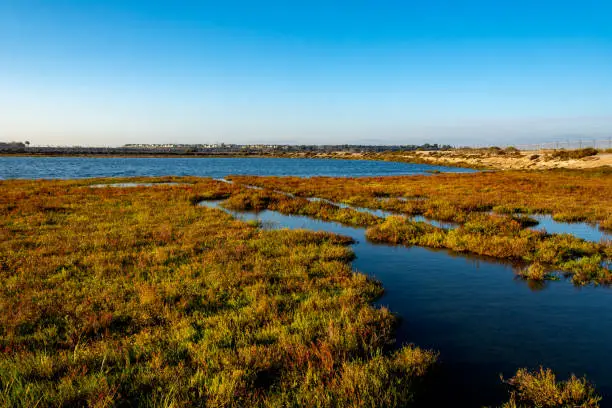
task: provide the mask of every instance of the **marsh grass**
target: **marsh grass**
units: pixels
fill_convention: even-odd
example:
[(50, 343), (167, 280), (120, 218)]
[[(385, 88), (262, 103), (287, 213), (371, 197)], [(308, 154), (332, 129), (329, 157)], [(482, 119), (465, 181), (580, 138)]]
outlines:
[(519, 369), (514, 377), (505, 382), (510, 385), (512, 391), (509, 401), (503, 404), (501, 408), (562, 408), (567, 407), (598, 408), (601, 397), (596, 394), (595, 389), (585, 378), (577, 378), (573, 373), (567, 381), (557, 381), (555, 374), (549, 369), (541, 368), (532, 372), (526, 369)]
[[(537, 264), (550, 269), (556, 269), (570, 276), (575, 284), (580, 285), (591, 283), (612, 284), (612, 275), (608, 262), (612, 257), (612, 244), (608, 242), (596, 243), (582, 240), (567, 234), (549, 234), (529, 229), (539, 223), (528, 214), (551, 213), (556, 220), (599, 222), (603, 229), (612, 221), (612, 176), (605, 170), (590, 171), (507, 172), (471, 174), (444, 174), (433, 177), (421, 176), (362, 178), (358, 180), (321, 177), (312, 178), (232, 176), (234, 182), (270, 188), (256, 192), (261, 196), (270, 195), (272, 190), (292, 195), (273, 198), (268, 208), (288, 214), (304, 215), (330, 221), (338, 221), (349, 225), (369, 227), (365, 235), (372, 241), (405, 245), (419, 245)], [(380, 209), (410, 216), (423, 215), (434, 220), (458, 223), (459, 227), (448, 230), (430, 226), (400, 217), (389, 217), (385, 220), (379, 217), (360, 218), (352, 209), (343, 209), (328, 203), (310, 204), (303, 197), (316, 197), (335, 202), (372, 209)], [(419, 197), (423, 200), (400, 200), (401, 197)]]
[(418, 222), (402, 216), (379, 217), (350, 208), (344, 208), (325, 201), (311, 201), (299, 197), (291, 196), (266, 189), (245, 189), (221, 203), (227, 208), (234, 210), (272, 210), (287, 214), (307, 216), (326, 221), (336, 221), (350, 226), (367, 227), (366, 236), (370, 241), (410, 246), (414, 245), (435, 248), (445, 248), (457, 252), (470, 253), (514, 261), (526, 262), (533, 265), (520, 271), (519, 275), (532, 280), (553, 279), (556, 275), (543, 272), (540, 277), (537, 272), (542, 268), (559, 270), (569, 276), (575, 284), (582, 285), (590, 283), (605, 284), (612, 284), (612, 274), (608, 266), (604, 261), (611, 258), (612, 246), (608, 243), (596, 243), (582, 240), (567, 234), (551, 234), (526, 228), (537, 221), (525, 215), (504, 215), (479, 212), (464, 213), (463, 222), (459, 227), (450, 229), (439, 228), (425, 222)]
[[(609, 270), (602, 267), (603, 260), (612, 258), (612, 246), (586, 242), (567, 235), (551, 235), (525, 229), (528, 219), (511, 215), (534, 211), (524, 202), (501, 204), (477, 198), (446, 204), (439, 198), (435, 207), (440, 214), (463, 210), (461, 227), (449, 231), (402, 217), (381, 218), (321, 201), (315, 202), (266, 190), (252, 190), (208, 179), (165, 177), (66, 181), (0, 181), (0, 279), (0, 351), (0, 406), (217, 406), (407, 406), (412, 400), (421, 380), (437, 360), (437, 353), (410, 345), (393, 350), (395, 318), (389, 310), (370, 306), (383, 292), (380, 284), (351, 269), (350, 237), (304, 231), (261, 230), (259, 224), (241, 222), (220, 211), (196, 206), (203, 199), (226, 199), (225, 206), (239, 210), (267, 209), (365, 227), (370, 239), (406, 245), (420, 245), (522, 260), (532, 262), (526, 273), (529, 280), (546, 278), (551, 265), (568, 272), (576, 283), (609, 282)], [(532, 373), (522, 369), (508, 382), (513, 391), (506, 407), (599, 406), (592, 385), (575, 377), (560, 383), (548, 369)], [(424, 186), (403, 192), (382, 178), (373, 185), (365, 181), (345, 202), (363, 206), (383, 204), (422, 213), (436, 192)], [(92, 184), (124, 182), (178, 182), (183, 184), (125, 188), (88, 188)], [(290, 188), (275, 180), (275, 187), (300, 190), (301, 180), (287, 179)], [(323, 194), (334, 199), (338, 185), (332, 178)], [(507, 206), (506, 214), (486, 214), (495, 205)], [(414, 197), (428, 199), (407, 202), (393, 197)], [(344, 178), (343, 187), (354, 183)]]
[(307, 216), (327, 221), (333, 221), (346, 225), (367, 227), (368, 226), (377, 224), (382, 219), (371, 214), (363, 212), (350, 208), (343, 208), (337, 205), (323, 201), (310, 201), (303, 198), (297, 198), (265, 189), (261, 190), (245, 189), (240, 193), (233, 195), (221, 203), (223, 207), (235, 211), (260, 211), (266, 209), (275, 211), (285, 214)]
[[(498, 216), (476, 215), (458, 229), (446, 230), (431, 227), (423, 228), (417, 223), (398, 217), (388, 217), (385, 221), (370, 228), (366, 231), (367, 238), (375, 242), (385, 242), (406, 245), (417, 245), (438, 248), (445, 248), (458, 252), (463, 252), (531, 263), (532, 264), (522, 275), (535, 280), (539, 270), (545, 267), (559, 270), (569, 275), (575, 284), (580, 285), (589, 283), (606, 284), (612, 283), (612, 275), (609, 268), (602, 261), (610, 258), (610, 245), (587, 242), (567, 234), (555, 235), (521, 228), (520, 224), (514, 220)], [(550, 274), (543, 274), (541, 278), (552, 278)]]
[[(240, 184), (250, 184), (291, 193), (299, 197), (317, 197), (367, 208), (398, 212), (408, 215), (423, 214), (440, 221), (465, 222), (467, 215), (474, 212), (486, 212), (493, 211), (502, 214), (551, 214), (558, 220), (598, 222), (602, 228), (612, 228), (612, 170), (599, 169), (577, 171), (569, 170), (486, 172), (467, 174), (444, 173), (432, 176), (395, 176), (391, 177), (347, 178), (314, 177), (306, 179), (295, 177), (273, 177), (233, 176), (229, 178)], [(380, 197), (420, 197), (419, 201), (380, 200)]]
[[(0, 279), (0, 351), (0, 407), (85, 406), (403, 406), (409, 404), (420, 380), (436, 360), (437, 354), (410, 345), (392, 352), (396, 319), (388, 309), (371, 307), (371, 302), (383, 293), (380, 284), (351, 269), (350, 238), (324, 233), (282, 230), (268, 231), (234, 219), (223, 212), (193, 205), (203, 198), (229, 198), (237, 201), (243, 191), (238, 187), (208, 179), (186, 178), (142, 179), (147, 182), (179, 180), (187, 185), (118, 188), (88, 188), (90, 184), (124, 181), (120, 179), (65, 181), (0, 181)], [(313, 204), (307, 211), (325, 212), (332, 218), (347, 217), (350, 222), (360, 222), (353, 213)], [(292, 203), (271, 199), (265, 205), (288, 206)], [(254, 197), (248, 205), (257, 209), (264, 197)]]

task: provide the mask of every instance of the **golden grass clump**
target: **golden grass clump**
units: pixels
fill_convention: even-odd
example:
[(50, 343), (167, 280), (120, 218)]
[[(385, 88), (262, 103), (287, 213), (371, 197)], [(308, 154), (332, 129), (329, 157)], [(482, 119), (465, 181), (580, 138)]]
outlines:
[(545, 266), (537, 262), (519, 270), (518, 275), (523, 278), (534, 281), (543, 281), (549, 279), (554, 279), (554, 275), (547, 272)]
[(594, 387), (584, 378), (580, 379), (573, 375), (567, 380), (558, 382), (555, 375), (551, 370), (540, 367), (538, 371), (531, 372), (523, 368), (518, 370), (514, 377), (506, 382), (513, 388), (509, 401), (503, 404), (501, 408), (561, 408), (566, 407), (597, 408), (601, 399), (596, 393)]

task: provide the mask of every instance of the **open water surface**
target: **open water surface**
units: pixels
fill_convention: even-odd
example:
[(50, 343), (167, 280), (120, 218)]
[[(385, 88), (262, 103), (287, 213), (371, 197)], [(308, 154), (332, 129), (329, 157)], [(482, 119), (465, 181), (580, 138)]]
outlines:
[(0, 179), (22, 178), (27, 179), (64, 179), (102, 177), (157, 176), (203, 176), (219, 178), (229, 175), (294, 176), (306, 177), (319, 176), (349, 177), (424, 174), (435, 171), (446, 172), (475, 172), (470, 169), (407, 163), (357, 160), (319, 159), (251, 158), (114, 158), (70, 157), (0, 157)]

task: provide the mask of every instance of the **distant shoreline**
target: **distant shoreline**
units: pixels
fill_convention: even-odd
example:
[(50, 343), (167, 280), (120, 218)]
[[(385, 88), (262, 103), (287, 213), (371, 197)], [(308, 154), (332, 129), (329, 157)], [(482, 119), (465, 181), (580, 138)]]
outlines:
[(187, 153), (152, 152), (146, 153), (141, 151), (132, 153), (84, 153), (62, 152), (0, 152), (0, 157), (64, 157), (87, 158), (195, 158), (254, 158), (319, 159), (352, 160), (387, 161), (487, 170), (535, 170), (558, 169), (612, 169), (612, 152), (605, 151), (578, 158), (557, 157), (554, 150), (532, 151), (511, 151), (484, 149), (454, 149), (452, 150), (424, 151), (356, 152), (339, 151), (327, 152), (291, 152), (285, 153), (275, 152), (249, 153), (227, 152), (205, 153), (201, 152)]
[(285, 156), (271, 155), (265, 155), (247, 154), (243, 155), (234, 153), (228, 154), (211, 154), (195, 153), (191, 154), (179, 153), (175, 154), (171, 153), (132, 153), (134, 154), (126, 153), (121, 154), (111, 153), (107, 154), (103, 153), (13, 153), (1, 152), (0, 157), (72, 157), (95, 158), (269, 158), (290, 157)]

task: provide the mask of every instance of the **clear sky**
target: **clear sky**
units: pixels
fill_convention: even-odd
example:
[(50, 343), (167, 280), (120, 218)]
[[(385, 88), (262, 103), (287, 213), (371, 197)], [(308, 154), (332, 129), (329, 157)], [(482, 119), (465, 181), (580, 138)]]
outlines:
[(435, 142), (456, 144), (541, 142), (571, 138), (606, 138), (612, 135), (612, 1), (517, 0), (447, 1), (319, 1), (278, 1), (0, 0), (0, 140), (29, 140), (36, 145), (120, 145), (126, 143), (277, 143), (382, 144)]

